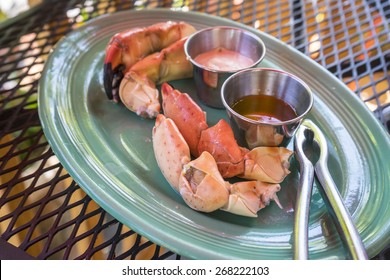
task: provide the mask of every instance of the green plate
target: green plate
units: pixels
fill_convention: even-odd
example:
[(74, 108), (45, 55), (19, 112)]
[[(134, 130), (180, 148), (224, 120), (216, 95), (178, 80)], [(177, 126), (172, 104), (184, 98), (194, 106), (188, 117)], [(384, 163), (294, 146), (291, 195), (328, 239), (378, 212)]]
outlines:
[[(260, 212), (256, 219), (237, 216), (222, 211), (206, 214), (191, 210), (168, 184), (158, 168), (153, 152), (151, 139), (154, 120), (142, 119), (122, 106), (108, 100), (104, 94), (102, 73), (105, 47), (112, 35), (127, 28), (143, 26), (169, 20), (189, 22), (199, 29), (211, 26), (224, 25), (240, 27), (251, 31), (262, 38), (267, 48), (266, 56), (260, 66), (279, 68), (291, 72), (305, 80), (315, 93), (314, 107), (309, 117), (323, 130), (329, 141), (330, 151), (329, 167), (371, 258), (390, 242), (390, 160), (390, 140), (382, 126), (348, 88), (323, 68), (297, 51), (266, 34), (247, 26), (224, 19), (199, 13), (164, 10), (144, 10), (123, 12), (101, 17), (88, 23), (70, 34), (59, 42), (47, 61), (39, 86), (39, 113), (45, 134), (52, 148), (66, 169), (79, 185), (98, 203), (118, 220), (151, 240), (185, 257), (205, 259), (292, 259), (292, 249), (293, 207), (299, 180), (297, 164), (292, 160), (291, 173), (283, 183), (279, 196), (284, 209), (280, 209), (273, 203)], [(336, 232), (320, 194), (315, 187), (312, 198), (309, 234), (309, 258), (314, 259), (344, 259), (348, 257)], [(193, 81), (189, 79), (173, 82), (174, 86), (184, 92), (188, 92), (197, 101)], [(213, 125), (221, 118), (226, 118), (225, 111), (203, 107), (207, 112), (209, 125)]]

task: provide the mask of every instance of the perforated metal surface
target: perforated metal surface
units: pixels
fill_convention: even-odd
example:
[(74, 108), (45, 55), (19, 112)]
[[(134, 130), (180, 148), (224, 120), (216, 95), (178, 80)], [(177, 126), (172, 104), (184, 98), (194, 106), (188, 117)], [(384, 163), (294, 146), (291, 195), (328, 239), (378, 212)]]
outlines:
[[(87, 196), (84, 192), (69, 176), (52, 152), (43, 134), (37, 111), (37, 85), (45, 62), (51, 49), (58, 40), (90, 19), (100, 15), (121, 10), (163, 7), (203, 12), (224, 17), (247, 24), (268, 33), (294, 47), (321, 64), (351, 88), (367, 105), (389, 131), (390, 108), (390, 2), (377, 0), (363, 1), (320, 0), (315, 1), (280, 0), (276, 1), (149, 1), (62, 0), (58, 1), (48, 1), (14, 20), (0, 24), (0, 220), (0, 237), (38, 259), (152, 259), (181, 258), (175, 254), (150, 242), (114, 219)], [(389, 250), (384, 250), (377, 258), (389, 258)]]

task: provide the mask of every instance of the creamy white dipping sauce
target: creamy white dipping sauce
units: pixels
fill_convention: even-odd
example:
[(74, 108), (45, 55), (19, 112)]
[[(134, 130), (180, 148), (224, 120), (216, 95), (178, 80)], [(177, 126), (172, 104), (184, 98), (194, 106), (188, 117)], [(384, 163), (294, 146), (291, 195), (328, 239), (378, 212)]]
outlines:
[(219, 47), (207, 52), (197, 55), (194, 60), (198, 63), (210, 69), (218, 71), (234, 71), (251, 66), (255, 62), (250, 58), (245, 56), (237, 52), (229, 50)]

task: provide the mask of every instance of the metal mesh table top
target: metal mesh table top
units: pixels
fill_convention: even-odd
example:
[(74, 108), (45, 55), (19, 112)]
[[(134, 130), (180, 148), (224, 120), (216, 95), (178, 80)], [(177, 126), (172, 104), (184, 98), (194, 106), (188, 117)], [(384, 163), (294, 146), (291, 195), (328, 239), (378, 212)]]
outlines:
[[(89, 197), (71, 178), (53, 153), (43, 133), (37, 110), (37, 87), (44, 65), (52, 48), (59, 39), (89, 20), (104, 14), (133, 9), (166, 8), (202, 12), (231, 19), (264, 31), (297, 49), (330, 71), (360, 97), (389, 132), (390, 128), (390, 2), (386, 0), (349, 1), (335, 0), (301, 1), (293, 0), (259, 1), (180, 1), (62, 0), (58, 1), (46, 1), (22, 15), (0, 24), (0, 224), (1, 242), (6, 241), (20, 258), (34, 257), (40, 259), (181, 259), (178, 255), (149, 241), (112, 217)], [(390, 249), (385, 249), (375, 258), (390, 259)], [(3, 251), (0, 257), (7, 258)]]

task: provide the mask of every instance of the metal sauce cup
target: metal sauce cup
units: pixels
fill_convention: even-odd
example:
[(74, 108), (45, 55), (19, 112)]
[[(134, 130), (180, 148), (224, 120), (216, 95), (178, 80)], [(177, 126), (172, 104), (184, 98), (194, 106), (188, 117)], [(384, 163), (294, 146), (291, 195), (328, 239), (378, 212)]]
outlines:
[[(257, 36), (250, 32), (237, 28), (222, 26), (203, 29), (191, 35), (187, 40), (184, 47), (185, 52), (187, 57), (193, 66), (193, 75), (199, 99), (206, 105), (216, 108), (224, 108), (220, 96), (221, 87), (224, 81), (231, 75), (237, 71), (257, 66), (264, 57), (266, 50), (263, 41)], [(240, 54), (252, 59), (254, 61), (252, 65), (244, 68), (232, 71), (221, 71), (209, 68), (196, 62), (195, 59), (198, 55), (210, 51), (220, 47), (232, 51), (238, 52)]]
[[(229, 77), (222, 86), (221, 93), (221, 99), (226, 110), (237, 141), (241, 145), (249, 147), (250, 149), (260, 146), (287, 146), (299, 125), (312, 108), (313, 102), (313, 95), (309, 87), (299, 78), (289, 73), (280, 70), (265, 68), (254, 68), (239, 72)], [(289, 120), (276, 122), (266, 122), (254, 120), (246, 117), (233, 110), (231, 106), (244, 97), (251, 95), (270, 95), (282, 100), (289, 104), (295, 111), (297, 115), (295, 118)]]

